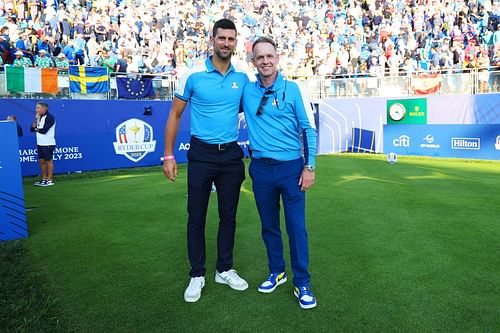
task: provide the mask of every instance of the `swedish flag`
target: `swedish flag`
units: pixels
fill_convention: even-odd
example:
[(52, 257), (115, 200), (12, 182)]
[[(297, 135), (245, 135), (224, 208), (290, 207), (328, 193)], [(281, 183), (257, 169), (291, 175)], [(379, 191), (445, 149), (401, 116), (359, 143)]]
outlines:
[(69, 66), (70, 91), (83, 94), (94, 93), (105, 93), (109, 91), (110, 87), (109, 82), (108, 69), (103, 67)]

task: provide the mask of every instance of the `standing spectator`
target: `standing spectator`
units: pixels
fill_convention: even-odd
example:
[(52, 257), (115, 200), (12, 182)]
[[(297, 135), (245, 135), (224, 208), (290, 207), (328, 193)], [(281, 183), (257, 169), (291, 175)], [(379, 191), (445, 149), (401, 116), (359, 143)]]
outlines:
[(94, 30), (95, 30), (96, 39), (98, 43), (104, 42), (107, 38), (107, 35), (108, 31), (105, 25), (103, 23), (102, 24), (100, 19), (97, 19), (96, 22)]
[(69, 65), (75, 65), (76, 63), (76, 52), (72, 40), (69, 40), (67, 44), (63, 49), (62, 52), (66, 57), (69, 63)]
[(479, 54), (479, 55), (476, 62), (476, 68), (478, 69), (479, 93), (484, 93), (488, 92), (489, 88), (489, 84), (490, 74), (489, 69), (490, 71), (490, 61), (487, 54), (487, 50), (483, 49)]
[(74, 41), (75, 55), (75, 64), (80, 65), (85, 65), (86, 63), (85, 58), (86, 42), (82, 34), (77, 34), (77, 36)]
[(120, 49), (118, 53), (119, 53), (118, 59), (116, 65), (116, 72), (121, 73), (126, 73), (128, 64), (126, 58), (127, 58), (125, 54), (126, 53), (124, 49)]
[(10, 42), (10, 39), (8, 35), (8, 28), (4, 27), (0, 29), (0, 54), (3, 63), (11, 63), (12, 61)]
[(270, 293), (287, 280), (280, 227), (280, 198), (283, 203), (286, 227), (289, 239), (291, 264), (293, 274), (294, 294), (298, 299), (300, 307), (304, 309), (314, 308), (317, 304), (310, 288), (310, 281), (307, 233), (305, 223), (305, 193), (315, 182), (316, 132), (312, 107), (306, 95), (303, 94), (296, 82), (288, 82), (277, 70), (279, 59), (274, 41), (266, 37), (262, 37), (253, 42), (253, 63), (259, 74), (256, 82), (245, 87), (242, 101), (242, 105), (247, 123), (252, 154), (252, 159), (249, 169), (256, 203), (262, 226), (262, 237), (267, 248), (269, 274), (267, 278), (257, 289), (263, 293)]
[(108, 72), (114, 72), (116, 63), (115, 59), (108, 54), (110, 53), (106, 50), (102, 50), (102, 56), (99, 60), (98, 62), (99, 66), (108, 68)]
[(27, 46), (28, 40), (28, 34), (24, 32), (23, 32), (19, 35), (19, 39), (16, 41), (15, 46), (17, 50), (19, 50), (23, 51), (24, 55), (23, 53), (24, 56), (28, 56), (28, 53), (26, 52), (28, 49), (28, 44)]
[(99, 51), (101, 47), (97, 42), (96, 39), (95, 35), (91, 35), (89, 39), (86, 44), (87, 50), (88, 60), (88, 64), (91, 66), (98, 66), (98, 58), (103, 54), (99, 55)]
[(71, 38), (71, 24), (69, 21), (67, 16), (65, 15), (64, 14), (62, 21), (59, 22), (59, 28), (62, 34), (62, 38), (63, 42), (69, 42), (69, 41)]
[(228, 285), (235, 290), (246, 290), (249, 284), (237, 274), (233, 267), (233, 251), (236, 226), (236, 216), (241, 184), (245, 177), (244, 166), (242, 161), (243, 153), (237, 142), (238, 134), (238, 114), (241, 96), (248, 78), (243, 72), (237, 72), (230, 59), (236, 46), (237, 33), (235, 24), (227, 19), (222, 19), (214, 23), (211, 41), (213, 45), (213, 56), (207, 59), (203, 65), (192, 69), (181, 77), (173, 102), (166, 126), (163, 170), (166, 177), (172, 181), (176, 180), (178, 171), (174, 153), (174, 147), (182, 114), (188, 102), (190, 103), (191, 123), (191, 138), (188, 156), (188, 222), (187, 231), (189, 260), (191, 265), (191, 280), (184, 294), (185, 302), (198, 302), (205, 283), (205, 229), (207, 209), (213, 181), (216, 185), (219, 211), (219, 227), (217, 239), (218, 257), (216, 267), (215, 282)]
[(38, 156), (38, 160), (41, 171), (41, 179), (33, 184), (36, 186), (40, 186), (45, 187), (54, 185), (53, 178), (53, 172), (54, 168), (53, 161), (53, 154), (56, 143), (55, 137), (56, 121), (53, 115), (48, 112), (48, 104), (44, 102), (38, 102), (36, 105), (36, 116), (30, 130), (36, 133), (36, 137)]

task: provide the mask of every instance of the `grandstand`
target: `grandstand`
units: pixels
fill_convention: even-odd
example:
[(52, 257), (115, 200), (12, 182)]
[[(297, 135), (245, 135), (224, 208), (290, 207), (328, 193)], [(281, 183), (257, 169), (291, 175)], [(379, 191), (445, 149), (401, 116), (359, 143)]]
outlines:
[[(115, 76), (119, 73), (152, 75), (155, 91), (151, 99), (171, 99), (178, 75), (208, 57), (210, 24), (222, 16), (233, 19), (239, 28), (239, 44), (234, 58), (237, 65), (252, 71), (249, 49), (253, 40), (262, 35), (272, 35), (279, 43), (282, 70), (288, 77), (302, 81), (312, 98), (345, 97), (407, 96), (417, 94), (489, 93), (498, 92), (500, 84), (500, 5), (498, 1), (344, 1), (340, 2), (322, 1), (202, 1), (113, 1), (109, 0), (87, 1), (67, 1), (44, 0), (27, 2), (1, 1), (0, 6), (0, 49), (4, 66), (13, 66), (18, 51), (34, 65), (42, 49), (47, 51), (47, 57), (53, 59), (53, 66), (60, 69), (57, 98), (102, 98), (103, 96), (82, 96), (69, 93), (69, 81), (65, 67), (55, 66), (59, 54), (64, 54), (69, 65), (101, 66), (109, 68), (110, 90), (103, 97), (112, 99), (118, 96), (115, 90)], [(0, 96), (11, 97), (3, 77), (0, 81)], [(24, 97), (52, 97), (41, 95), (13, 95)]]

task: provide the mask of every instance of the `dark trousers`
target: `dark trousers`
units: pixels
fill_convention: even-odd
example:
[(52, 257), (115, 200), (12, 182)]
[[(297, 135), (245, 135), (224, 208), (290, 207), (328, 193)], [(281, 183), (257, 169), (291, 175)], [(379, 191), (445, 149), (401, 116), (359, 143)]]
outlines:
[(291, 267), (294, 274), (293, 279), (294, 286), (309, 286), (310, 281), (307, 232), (305, 222), (305, 192), (301, 191), (298, 184), (301, 173), (304, 167), (304, 162), (302, 158), (290, 161), (278, 161), (267, 158), (258, 159), (252, 158), (249, 170), (252, 181), (254, 195), (262, 226), (262, 237), (266, 246), (268, 258), (269, 273), (277, 273), (285, 271), (286, 265), (283, 252), (283, 244), (280, 226), (280, 197), (282, 197), (286, 228), (289, 240)]
[(217, 189), (219, 224), (217, 239), (217, 248), (218, 254), (216, 268), (219, 272), (230, 270), (233, 265), (233, 252), (236, 223), (236, 215), (241, 185), (245, 177), (244, 166), (242, 159), (244, 153), (236, 142), (219, 145), (208, 144), (192, 136), (188, 153), (188, 220), (187, 231), (188, 253), (191, 268), (190, 277), (204, 276), (206, 271), (205, 264), (206, 257), (205, 250), (205, 230), (207, 210), (213, 181)]

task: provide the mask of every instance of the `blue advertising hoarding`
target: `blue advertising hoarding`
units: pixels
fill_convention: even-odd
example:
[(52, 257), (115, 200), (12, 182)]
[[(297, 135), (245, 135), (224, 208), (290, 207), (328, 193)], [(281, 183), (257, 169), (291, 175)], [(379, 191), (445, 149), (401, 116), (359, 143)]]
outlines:
[(26, 221), (26, 215), (22, 183), (21, 170), (19, 161), (17, 128), (15, 122), (0, 121), (0, 218), (0, 241), (4, 241), (27, 237), (28, 233)]
[(487, 125), (384, 125), (384, 152), (388, 153), (391, 152), (402, 155), (412, 155), (463, 158), (496, 160), (500, 160), (500, 124), (491, 124)]
[[(164, 147), (164, 131), (172, 101), (133, 101), (119, 100), (115, 101), (83, 100), (51, 100), (43, 100), (49, 104), (49, 112), (56, 117), (56, 146), (54, 154), (54, 174), (71, 172), (160, 165)], [(19, 155), (23, 176), (39, 175), (35, 134), (29, 131), (34, 118), (37, 100), (23, 99), (3, 99), (0, 111), (0, 119), (4, 119), (9, 115), (15, 115), (25, 134), (19, 140)], [(178, 163), (187, 162), (187, 154), (190, 138), (190, 114), (188, 106), (182, 116), (174, 153)], [(245, 128), (241, 128), (239, 142), (247, 156), (247, 134)], [(244, 122), (240, 122), (239, 126), (243, 127)]]

